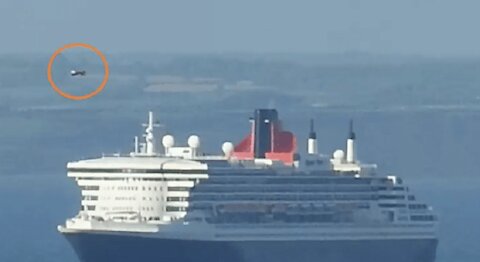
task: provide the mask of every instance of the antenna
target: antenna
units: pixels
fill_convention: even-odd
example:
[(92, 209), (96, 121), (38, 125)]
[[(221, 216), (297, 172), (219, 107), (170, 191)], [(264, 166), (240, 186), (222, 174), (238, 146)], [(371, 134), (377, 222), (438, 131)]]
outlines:
[(137, 154), (139, 153), (139, 145), (138, 136), (135, 136), (134, 139), (134, 153)]
[(154, 123), (153, 116), (153, 112), (149, 111), (148, 119), (148, 123), (142, 124), (142, 126), (146, 127), (144, 136), (145, 138), (145, 153), (148, 155), (154, 155), (155, 153), (155, 139), (153, 131), (154, 127), (159, 127), (160, 125), (156, 123)]

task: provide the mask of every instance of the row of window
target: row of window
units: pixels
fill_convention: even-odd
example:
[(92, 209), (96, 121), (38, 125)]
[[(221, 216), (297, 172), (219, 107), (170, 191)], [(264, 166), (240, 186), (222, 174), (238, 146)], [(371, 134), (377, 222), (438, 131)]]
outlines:
[(251, 193), (260, 192), (371, 192), (376, 190), (376, 187), (364, 186), (336, 186), (332, 185), (328, 186), (322, 185), (321, 186), (315, 185), (259, 185), (223, 186), (218, 186), (204, 185), (200, 184), (200, 185), (194, 188), (193, 192), (223, 193), (226, 192), (253, 192)]
[(116, 199), (114, 200), (123, 201), (132, 201), (136, 200), (136, 197), (130, 196), (119, 196), (114, 198)]
[(187, 197), (167, 197), (167, 202), (173, 202), (184, 201), (188, 201), (189, 198)]
[(143, 187), (135, 186), (121, 186), (117, 187), (118, 190), (137, 191), (140, 189), (143, 191), (162, 191), (162, 187), (153, 186), (141, 186)]
[(88, 186), (81, 186), (79, 187), (83, 190), (99, 190), (100, 187), (96, 185), (90, 185)]
[(90, 211), (94, 211), (96, 207), (97, 206), (91, 205), (84, 206), (82, 205), (80, 209), (82, 210), (80, 211), (84, 211), (86, 210)]
[(379, 194), (378, 199), (383, 200), (404, 200), (405, 198), (405, 196), (403, 195), (380, 195)]
[(98, 196), (84, 195), (83, 197), (82, 195), (82, 200), (98, 200)]
[(389, 187), (383, 186), (378, 187), (374, 188), (381, 191), (404, 191), (405, 189), (404, 187), (398, 186)]
[(180, 178), (140, 178), (114, 177), (79, 177), (78, 180), (83, 180), (104, 181), (150, 181), (157, 182), (182, 181), (193, 181), (196, 179)]
[(396, 204), (386, 203), (385, 203), (378, 204), (379, 207), (384, 208), (406, 208), (406, 204)]
[[(144, 201), (155, 201), (153, 200), (160, 201), (165, 201), (166, 198), (167, 200), (168, 201), (187, 201), (188, 199), (189, 198), (181, 197), (171, 197), (167, 198), (161, 197), (149, 197), (143, 196), (142, 199)], [(135, 201), (137, 198), (134, 196), (116, 196), (115, 195), (114, 200), (121, 201)], [(94, 201), (99, 199), (99, 197), (98, 196), (84, 195), (86, 196), (82, 196), (82, 200), (92, 200)], [(109, 200), (112, 198), (108, 197), (102, 197), (102, 200)]]
[(285, 177), (267, 178), (251, 176), (238, 177), (232, 176), (226, 176), (224, 177), (212, 177), (208, 179), (208, 184), (291, 184), (289, 185), (298, 184), (325, 184), (329, 185), (336, 184), (353, 184), (357, 185), (366, 184), (371, 184), (372, 180), (371, 178), (332, 177), (333, 178), (310, 177), (312, 176), (305, 177), (291, 176)]
[(168, 187), (168, 191), (170, 192), (177, 191), (190, 191), (191, 188), (189, 187)]
[[(135, 211), (139, 209), (137, 208), (129, 207), (125, 206), (116, 206), (111, 208), (112, 211)], [(145, 206), (140, 208), (141, 211), (154, 211), (155, 209), (154, 207), (150, 206)], [(94, 206), (87, 205), (86, 208), (83, 206), (82, 205), (81, 210), (85, 210), (93, 211), (97, 208)], [(107, 207), (102, 207), (101, 210), (105, 211), (109, 211), (109, 208)]]
[(425, 204), (410, 204), (409, 207), (409, 209), (416, 210), (421, 210), (426, 209), (429, 207)]
[(196, 170), (188, 169), (190, 170), (167, 169), (123, 169), (101, 168), (69, 168), (67, 172), (76, 173), (78, 172), (83, 173), (125, 173), (132, 174), (130, 173), (153, 174), (166, 174), (164, 173), (171, 174), (207, 174), (205, 170)]
[(435, 216), (433, 215), (412, 215), (411, 217), (410, 215), (410, 220), (413, 221), (433, 221), (435, 220)]
[(186, 207), (169, 206), (168, 206), (166, 208), (167, 213), (168, 212), (184, 212), (186, 211)]
[(286, 212), (284, 211), (293, 212), (320, 211), (327, 211), (340, 210), (348, 209), (346, 210), (361, 209), (369, 209), (371, 205), (367, 202), (339, 203), (335, 203), (325, 204), (316, 205), (310, 202), (310, 205), (298, 204), (297, 205), (291, 204), (287, 205), (281, 204), (250, 204), (242, 205), (232, 204), (234, 205), (226, 204), (217, 204), (201, 202), (193, 202), (190, 207), (191, 210), (207, 210), (211, 211), (215, 209), (218, 211), (219, 210), (231, 209), (233, 207), (234, 212), (236, 209), (234, 208), (241, 208), (238, 210), (242, 210), (249, 206), (250, 206), (249, 210), (259, 209), (264, 211), (269, 209), (272, 213), (279, 212)]
[(246, 212), (244, 213), (229, 213), (219, 214), (213, 217), (209, 217), (205, 220), (210, 223), (269, 223), (276, 222), (299, 223), (346, 223), (354, 221), (353, 212), (342, 212), (325, 214), (295, 214), (279, 213), (271, 215), (259, 213)]
[(137, 191), (138, 189), (138, 187), (136, 186), (119, 186), (118, 185), (117, 190), (122, 191)]
[(117, 207), (113, 207), (112, 210), (113, 211), (134, 211), (133, 207), (121, 207), (115, 206)]
[[(162, 191), (162, 187), (153, 186), (141, 186), (143, 187), (137, 186), (120, 186), (116, 187), (112, 186), (113, 187), (105, 187), (102, 189), (111, 190), (116, 190), (114, 189), (121, 191), (140, 191), (138, 190), (147, 191)], [(83, 190), (98, 190), (101, 188), (97, 185), (89, 185), (87, 186), (81, 186), (79, 187)], [(181, 190), (176, 190), (179, 191)]]
[(321, 200), (376, 200), (379, 196), (368, 194), (359, 194), (337, 195), (331, 195), (309, 194), (290, 194), (250, 195), (238, 195), (216, 194), (210, 195), (192, 195), (190, 198), (191, 201), (214, 201), (218, 200), (229, 201), (267, 201), (271, 200), (298, 201)]

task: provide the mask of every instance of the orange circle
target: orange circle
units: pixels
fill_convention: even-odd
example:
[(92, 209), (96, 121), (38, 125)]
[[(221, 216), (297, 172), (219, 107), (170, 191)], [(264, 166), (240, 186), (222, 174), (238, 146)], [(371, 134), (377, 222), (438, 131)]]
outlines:
[[(75, 100), (85, 100), (91, 98), (101, 92), (105, 86), (108, 81), (109, 75), (109, 68), (108, 63), (103, 53), (102, 53), (95, 47), (91, 45), (83, 43), (71, 43), (67, 44), (56, 50), (50, 58), (47, 69), (47, 77), (50, 84), (55, 91), (62, 96), (68, 99)], [(99, 86), (95, 90), (88, 94), (79, 96), (70, 94), (63, 91), (57, 86), (53, 80), (52, 75), (52, 66), (55, 59), (60, 53), (67, 49), (75, 48), (80, 47), (88, 49), (92, 51), (100, 57), (102, 61), (104, 68), (105, 73), (103, 80)]]

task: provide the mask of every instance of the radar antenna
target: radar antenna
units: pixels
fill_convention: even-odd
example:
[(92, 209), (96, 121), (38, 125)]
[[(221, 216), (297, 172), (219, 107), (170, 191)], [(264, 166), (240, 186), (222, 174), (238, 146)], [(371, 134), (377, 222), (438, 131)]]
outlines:
[(154, 122), (153, 117), (153, 113), (151, 110), (149, 113), (148, 119), (148, 123), (141, 124), (143, 125), (141, 126), (146, 127), (144, 136), (142, 137), (145, 137), (145, 151), (144, 153), (148, 155), (153, 155), (156, 153), (155, 146), (155, 137), (153, 131), (154, 127), (158, 127), (161, 125), (156, 122), (158, 121)]

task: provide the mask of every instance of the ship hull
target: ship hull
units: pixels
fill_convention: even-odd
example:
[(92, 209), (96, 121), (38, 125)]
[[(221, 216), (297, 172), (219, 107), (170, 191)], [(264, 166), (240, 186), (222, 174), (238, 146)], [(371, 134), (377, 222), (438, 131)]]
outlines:
[(82, 262), (102, 262), (106, 261), (127, 262), (133, 261), (178, 262), (302, 262), (343, 262), (366, 261), (413, 262), (434, 262), (437, 244), (437, 239), (399, 240), (351, 240), (317, 241), (313, 240), (305, 241), (212, 241), (163, 239), (129, 235), (92, 233), (66, 233), (65, 236)]

